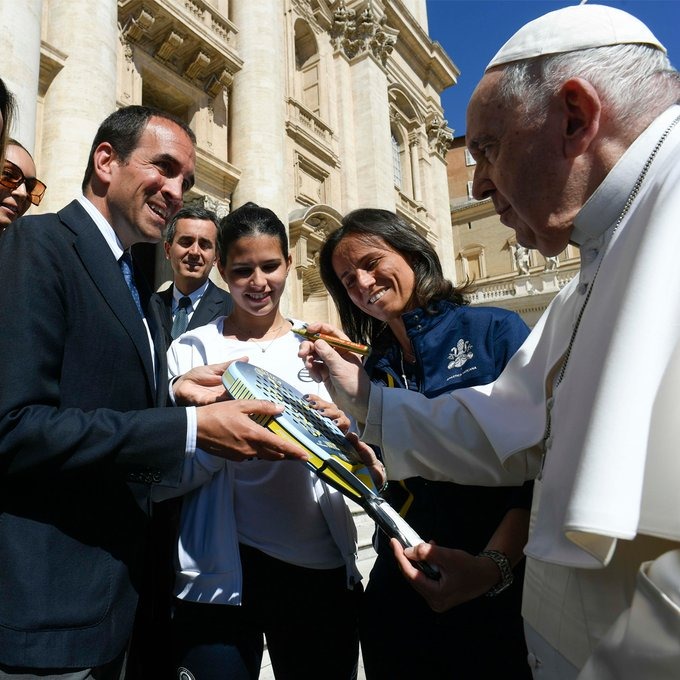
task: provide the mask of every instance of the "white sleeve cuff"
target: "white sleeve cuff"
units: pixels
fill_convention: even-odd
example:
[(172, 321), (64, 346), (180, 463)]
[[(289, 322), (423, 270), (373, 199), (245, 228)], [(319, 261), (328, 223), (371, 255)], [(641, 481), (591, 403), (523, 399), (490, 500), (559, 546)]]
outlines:
[[(188, 457), (193, 457), (196, 451), (197, 431), (197, 421), (196, 406), (186, 407), (187, 422), (186, 445), (185, 455)], [(172, 389), (170, 386), (170, 390), (172, 393)]]

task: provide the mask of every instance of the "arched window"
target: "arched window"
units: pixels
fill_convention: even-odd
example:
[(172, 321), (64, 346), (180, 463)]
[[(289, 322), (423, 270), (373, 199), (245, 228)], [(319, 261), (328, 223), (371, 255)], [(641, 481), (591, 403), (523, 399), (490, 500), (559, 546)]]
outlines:
[(414, 103), (401, 88), (394, 86), (389, 89), (390, 105), (390, 124), (392, 139), (394, 186), (398, 190), (400, 201), (413, 207), (422, 200), (421, 188), (420, 146), (423, 129), (423, 122), (422, 117), (417, 111)]

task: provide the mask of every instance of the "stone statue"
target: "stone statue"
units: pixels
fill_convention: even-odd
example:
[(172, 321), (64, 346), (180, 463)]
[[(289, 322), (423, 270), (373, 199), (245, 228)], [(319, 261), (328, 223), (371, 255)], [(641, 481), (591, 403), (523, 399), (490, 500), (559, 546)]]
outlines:
[(529, 258), (529, 250), (521, 245), (517, 244), (515, 247), (514, 256), (517, 269), (520, 275), (527, 275), (530, 273), (529, 270), (530, 263)]
[(544, 271), (551, 272), (557, 270), (559, 266), (559, 260), (558, 256), (547, 256), (545, 259), (545, 266)]

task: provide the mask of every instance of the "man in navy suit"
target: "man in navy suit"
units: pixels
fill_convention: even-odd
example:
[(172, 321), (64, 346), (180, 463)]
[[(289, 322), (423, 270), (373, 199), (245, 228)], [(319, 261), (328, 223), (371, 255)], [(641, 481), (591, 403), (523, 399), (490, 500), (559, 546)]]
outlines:
[(199, 448), (237, 461), (254, 456), (271, 459), (304, 456), (298, 448), (255, 424), (249, 414), (279, 413), (281, 409), (267, 402), (227, 401), (191, 408), (164, 408), (167, 389), (164, 337), (148, 312), (149, 292), (129, 269), (129, 247), (136, 242), (158, 242), (167, 223), (182, 206), (183, 193), (193, 185), (195, 160), (193, 133), (183, 122), (161, 111), (134, 105), (112, 113), (100, 126), (92, 146), (83, 184), (83, 195), (57, 213), (20, 218), (0, 238), (0, 554), (0, 678), (39, 677), (118, 679), (121, 675), (135, 611), (144, 553), (152, 484), (177, 485), (185, 462)]
[[(228, 315), (233, 307), (231, 295), (210, 282), (209, 275), (216, 260), (218, 219), (214, 212), (200, 207), (185, 207), (180, 210), (171, 221), (167, 229), (164, 245), (166, 257), (169, 261), (173, 271), (173, 285), (151, 296), (151, 305), (155, 308), (166, 334), (167, 344), (184, 331), (193, 329), (209, 323), (218, 317)], [(180, 323), (184, 314), (185, 324)]]

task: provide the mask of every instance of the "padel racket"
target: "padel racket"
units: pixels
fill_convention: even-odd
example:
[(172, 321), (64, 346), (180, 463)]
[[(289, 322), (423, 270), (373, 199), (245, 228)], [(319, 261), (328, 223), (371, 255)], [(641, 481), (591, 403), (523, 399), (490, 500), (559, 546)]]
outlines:
[[(368, 471), (349, 441), (335, 424), (312, 407), (298, 390), (274, 374), (246, 362), (232, 362), (223, 375), (222, 381), (229, 394), (235, 399), (261, 399), (283, 404), (285, 408), (284, 412), (275, 416), (253, 415), (254, 420), (274, 433), (299, 445), (309, 454), (308, 467), (326, 482), (360, 505), (388, 536), (396, 538), (404, 548), (415, 546), (423, 541), (401, 516), (378, 494)], [(427, 563), (415, 563), (430, 578), (439, 579), (438, 569)]]

